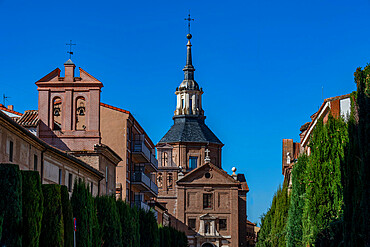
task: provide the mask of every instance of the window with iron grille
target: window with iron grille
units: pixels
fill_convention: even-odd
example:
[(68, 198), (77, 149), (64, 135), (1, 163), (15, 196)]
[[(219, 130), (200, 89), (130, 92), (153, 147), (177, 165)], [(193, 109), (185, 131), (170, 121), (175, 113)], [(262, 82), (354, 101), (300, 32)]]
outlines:
[(203, 194), (203, 209), (212, 209), (212, 194)]
[(196, 226), (196, 219), (192, 218), (188, 219), (188, 225), (190, 229), (195, 230)]
[(219, 230), (226, 230), (227, 228), (227, 220), (225, 219), (219, 219)]

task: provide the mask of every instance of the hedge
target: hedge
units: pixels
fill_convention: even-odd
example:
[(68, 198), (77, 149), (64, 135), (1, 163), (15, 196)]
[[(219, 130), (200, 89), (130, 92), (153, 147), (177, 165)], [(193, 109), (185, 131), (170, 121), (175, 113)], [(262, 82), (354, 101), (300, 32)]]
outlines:
[(63, 220), (64, 226), (63, 224), (64, 230), (64, 246), (67, 247), (73, 246), (73, 240), (74, 236), (73, 230), (74, 232), (74, 227), (72, 207), (71, 203), (69, 199), (69, 195), (68, 190), (66, 186), (61, 186), (61, 198), (62, 208)]
[(42, 229), (40, 239), (40, 246), (47, 247), (47, 246), (60, 247), (64, 247), (64, 229), (62, 212), (61, 197), (61, 186), (56, 184), (43, 184), (42, 188), (44, 199), (43, 203), (44, 205), (44, 210), (42, 222)]
[(43, 195), (41, 187), (41, 182), (39, 174), (37, 171), (21, 171), (22, 177), (22, 204), (23, 226), (23, 247), (27, 246), (32, 247), (34, 246), (37, 247), (39, 246), (39, 240), (41, 232), (41, 227), (43, 212)]
[(17, 165), (11, 164), (0, 164), (0, 194), (2, 198), (0, 201), (0, 210), (3, 214), (2, 234), (1, 235), (0, 246), (22, 246), (22, 199), (21, 191), (22, 187), (22, 181), (21, 174), (19, 169)]

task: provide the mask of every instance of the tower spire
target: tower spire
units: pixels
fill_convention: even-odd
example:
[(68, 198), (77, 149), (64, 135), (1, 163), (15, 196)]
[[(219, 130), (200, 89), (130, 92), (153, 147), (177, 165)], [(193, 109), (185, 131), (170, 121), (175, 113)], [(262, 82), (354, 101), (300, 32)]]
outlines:
[(191, 34), (187, 34), (188, 41), (186, 47), (187, 45), (187, 51), (186, 64), (183, 70), (184, 72), (184, 80), (194, 80), (194, 73), (195, 69), (192, 64), (192, 57), (191, 48), (192, 46), (190, 40), (192, 37), (192, 35)]

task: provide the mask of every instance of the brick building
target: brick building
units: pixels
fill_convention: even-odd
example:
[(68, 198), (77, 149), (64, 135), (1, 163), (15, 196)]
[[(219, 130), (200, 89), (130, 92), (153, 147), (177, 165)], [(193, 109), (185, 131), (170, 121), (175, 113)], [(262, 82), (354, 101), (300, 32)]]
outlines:
[(173, 119), (174, 124), (157, 145), (157, 151), (159, 162), (157, 177), (157, 184), (159, 188), (158, 201), (166, 205), (170, 218), (170, 225), (187, 233), (190, 246), (197, 247), (228, 246), (232, 247), (241, 246), (248, 246), (247, 240), (246, 203), (246, 194), (249, 190), (244, 175), (235, 173), (236, 169), (233, 169), (233, 174), (229, 175), (222, 169), (221, 156), (223, 144), (205, 123), (205, 118), (202, 106), (202, 97), (203, 91), (194, 79), (194, 69), (192, 62), (190, 35), (188, 33), (187, 54), (186, 64), (184, 68), (184, 80), (176, 90), (177, 103)]

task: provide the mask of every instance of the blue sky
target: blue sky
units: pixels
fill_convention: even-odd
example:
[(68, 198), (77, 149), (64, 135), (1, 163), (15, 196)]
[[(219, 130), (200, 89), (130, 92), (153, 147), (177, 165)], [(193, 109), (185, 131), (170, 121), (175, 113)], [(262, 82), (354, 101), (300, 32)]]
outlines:
[(274, 193), (283, 180), (281, 172), (281, 150), (283, 138), (292, 138), (298, 142), (300, 128), (318, 108), (322, 102), (322, 86), (324, 98), (345, 94), (354, 90), (353, 73), (357, 67), (366, 65), (370, 60), (370, 33), (368, 29), (370, 18), (370, 1), (193, 1), (72, 1), (36, 1), (0, 0), (0, 93), (10, 97), (7, 103), (15, 105), (15, 110), (22, 112), (28, 109), (37, 109), (38, 92), (34, 83), (57, 67), (63, 69), (63, 64), (68, 58), (66, 43), (71, 39), (75, 42), (73, 62), (103, 82), (102, 102), (131, 111), (156, 144), (173, 123), (172, 118), (176, 100), (174, 93), (183, 78), (182, 68), (185, 64), (187, 24), (184, 20), (190, 8), (194, 21), (192, 25), (193, 63), (196, 69), (195, 78), (204, 91), (203, 103), (208, 125), (225, 145), (223, 149), (223, 168), (230, 173), (233, 166), (246, 175), (250, 190), (248, 194), (248, 218), (257, 223), (261, 214), (269, 208)]

